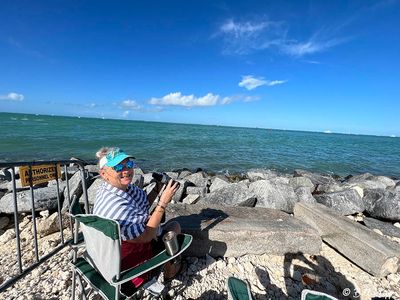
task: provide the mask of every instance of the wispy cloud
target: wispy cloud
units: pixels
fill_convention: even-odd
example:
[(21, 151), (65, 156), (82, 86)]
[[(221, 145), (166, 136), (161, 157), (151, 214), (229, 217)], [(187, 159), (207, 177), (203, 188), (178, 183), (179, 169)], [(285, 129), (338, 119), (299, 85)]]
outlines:
[(180, 92), (171, 93), (166, 95), (161, 98), (153, 98), (149, 100), (149, 103), (153, 105), (174, 106), (183, 106), (187, 107), (202, 106), (212, 106), (216, 105), (221, 98), (219, 95), (215, 95), (210, 93), (202, 97), (197, 97), (193, 95), (184, 95)]
[(266, 85), (267, 86), (272, 86), (282, 84), (286, 82), (285, 80), (267, 80), (262, 77), (257, 78), (251, 75), (246, 75), (248, 76), (243, 76), (241, 81), (239, 82), (238, 86), (246, 88), (248, 90), (252, 90), (260, 86)]
[(138, 104), (135, 100), (131, 100), (129, 99), (121, 102), (120, 105), (121, 107), (127, 110), (138, 110), (142, 109), (142, 106)]
[(13, 92), (11, 92), (6, 95), (0, 95), (0, 100), (17, 101), (23, 101), (24, 99), (24, 95)]
[(149, 104), (158, 106), (158, 110), (162, 107), (169, 106), (179, 106), (188, 108), (197, 107), (207, 107), (219, 105), (227, 105), (237, 101), (249, 102), (256, 101), (260, 99), (258, 96), (241, 95), (237, 95), (227, 96), (223, 97), (217, 94), (209, 93), (204, 96), (200, 97), (196, 97), (195, 95), (184, 95), (180, 92), (174, 92), (166, 95), (160, 98), (152, 98), (148, 101)]
[(287, 22), (279, 21), (271, 21), (267, 20), (261, 21), (250, 21), (240, 22), (229, 19), (223, 23), (212, 37), (221, 37), (224, 44), (223, 54), (234, 54), (241, 55), (248, 54), (255, 51), (268, 50), (275, 51), (278, 53), (294, 57), (296, 58), (324, 51), (343, 43), (349, 38), (336, 37), (337, 27), (331, 27), (324, 29), (320, 29), (315, 32), (308, 38), (301, 40), (290, 37), (289, 30), (289, 26)]

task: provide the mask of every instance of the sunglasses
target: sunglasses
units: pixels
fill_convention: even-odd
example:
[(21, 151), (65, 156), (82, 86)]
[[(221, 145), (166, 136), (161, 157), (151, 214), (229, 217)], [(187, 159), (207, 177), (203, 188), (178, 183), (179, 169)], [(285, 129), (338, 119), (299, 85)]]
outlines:
[(116, 172), (120, 172), (126, 167), (128, 169), (133, 169), (135, 165), (135, 164), (132, 160), (128, 160), (125, 164), (121, 163), (118, 164), (112, 167)]

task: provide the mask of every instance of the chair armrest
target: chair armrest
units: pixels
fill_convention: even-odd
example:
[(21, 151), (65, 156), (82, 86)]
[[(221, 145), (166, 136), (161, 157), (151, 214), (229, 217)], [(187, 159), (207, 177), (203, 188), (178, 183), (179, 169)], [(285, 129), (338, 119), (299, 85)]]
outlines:
[(193, 237), (188, 234), (178, 234), (178, 240), (180, 251), (173, 256), (169, 256), (166, 252), (166, 250), (164, 250), (155, 256), (139, 265), (121, 272), (119, 279), (113, 279), (112, 285), (118, 285), (128, 281), (147, 272), (164, 264), (170, 260), (182, 254), (190, 245), (192, 241)]

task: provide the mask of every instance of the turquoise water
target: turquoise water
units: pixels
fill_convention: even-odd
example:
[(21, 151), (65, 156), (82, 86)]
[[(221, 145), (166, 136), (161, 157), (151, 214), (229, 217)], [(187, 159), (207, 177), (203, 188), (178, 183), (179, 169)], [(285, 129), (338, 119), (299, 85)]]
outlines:
[(183, 168), (193, 169), (198, 168), (215, 172), (240, 172), (254, 168), (266, 168), (291, 173), (296, 167), (323, 173), (331, 173), (343, 176), (368, 172), (378, 175), (400, 177), (400, 138), (357, 135), (331, 134), (322, 133), (278, 130), (164, 123), (136, 121), (96, 119), (22, 114), (0, 113), (0, 161), (19, 161), (79, 158), (92, 161), (96, 151), (102, 146), (118, 146), (135, 156), (139, 165), (145, 170), (169, 170)]

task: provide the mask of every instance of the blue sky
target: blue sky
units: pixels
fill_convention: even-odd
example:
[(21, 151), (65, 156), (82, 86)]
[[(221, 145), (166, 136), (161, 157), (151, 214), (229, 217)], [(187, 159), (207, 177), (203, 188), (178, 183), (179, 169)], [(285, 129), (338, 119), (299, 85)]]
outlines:
[(0, 111), (30, 113), (221, 125), (400, 136), (400, 62), (400, 1), (157, 1), (15, 1), (0, 1)]

